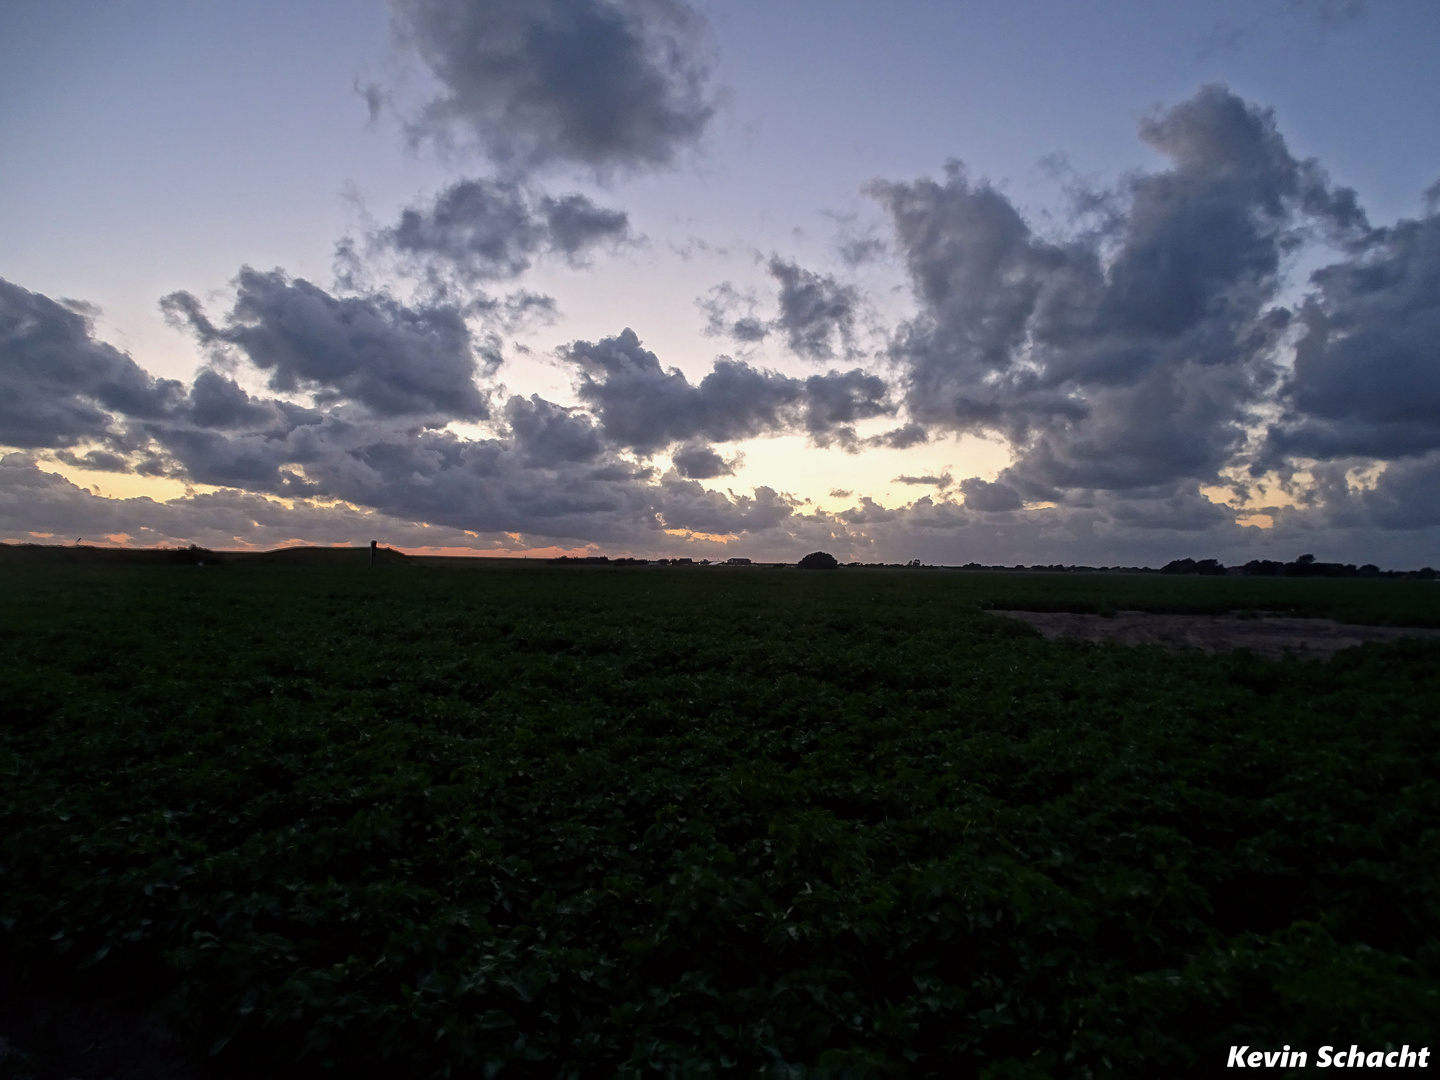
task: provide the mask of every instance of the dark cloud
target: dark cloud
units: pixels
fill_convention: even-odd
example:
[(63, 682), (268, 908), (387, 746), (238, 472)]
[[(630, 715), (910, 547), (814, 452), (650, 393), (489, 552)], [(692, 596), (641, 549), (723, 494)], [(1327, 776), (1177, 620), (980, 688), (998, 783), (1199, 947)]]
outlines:
[(513, 396), (505, 407), (505, 417), (526, 464), (544, 467), (573, 463), (590, 463), (600, 457), (603, 448), (600, 434), (590, 417), (579, 410), (556, 405), (534, 394), (527, 398)]
[(643, 348), (635, 333), (627, 328), (620, 335), (597, 342), (577, 341), (566, 350), (566, 358), (580, 367), (579, 396), (595, 413), (607, 437), (617, 444), (648, 454), (675, 442), (697, 440), (724, 442), (801, 428), (818, 441), (844, 436), (846, 429), (857, 421), (890, 412), (884, 380), (858, 370), (815, 375), (803, 380), (757, 369), (741, 361), (720, 357), (699, 384), (692, 385), (680, 370), (663, 368), (655, 354)]
[(547, 196), (541, 199), (541, 208), (548, 230), (550, 247), (573, 260), (580, 258), (589, 249), (598, 245), (620, 243), (630, 238), (628, 216), (621, 211), (599, 207), (584, 195), (573, 194), (557, 198)]
[(931, 475), (914, 476), (908, 475), (901, 475), (894, 478), (894, 482), (910, 485), (925, 486), (934, 486), (941, 489), (950, 487), (953, 483), (952, 476), (948, 472), (939, 476)]
[(542, 195), (512, 180), (464, 179), (448, 187), (427, 205), (404, 209), (397, 224), (374, 234), (376, 243), (427, 269), (447, 271), (466, 284), (514, 277), (528, 269), (535, 255), (549, 251), (577, 264), (595, 246), (620, 244), (630, 238), (628, 217), (624, 212), (601, 207), (579, 193), (558, 197)]
[(893, 409), (886, 401), (888, 386), (881, 377), (857, 369), (844, 372), (831, 371), (824, 375), (811, 375), (803, 380), (803, 418), (806, 431), (818, 441), (831, 432), (839, 434), (848, 442), (853, 435), (852, 425), (859, 421), (893, 413)]
[(233, 380), (214, 370), (206, 369), (198, 373), (190, 389), (187, 419), (195, 425), (209, 429), (265, 429), (285, 424), (285, 413), (276, 402), (262, 402), (254, 399)]
[(63, 463), (87, 470), (106, 472), (127, 473), (132, 471), (133, 464), (127, 457), (104, 450), (91, 450), (83, 454), (78, 454), (68, 450), (62, 449), (55, 452), (55, 458)]
[(797, 519), (796, 501), (766, 486), (757, 487), (751, 496), (727, 494), (706, 489), (694, 480), (665, 479), (662, 483), (663, 500), (658, 516), (667, 529), (681, 529), (703, 534), (720, 535), (748, 533), (762, 535), (779, 531)]
[(858, 289), (841, 283), (833, 276), (804, 269), (794, 262), (772, 256), (767, 269), (778, 284), (778, 316), (764, 320), (756, 314), (760, 302), (753, 292), (740, 293), (728, 280), (713, 288), (707, 297), (695, 301), (707, 317), (706, 333), (712, 336), (726, 336), (743, 344), (755, 343), (778, 331), (791, 351), (805, 359), (819, 361), (834, 359), (838, 354), (851, 352), (860, 298)]
[(733, 474), (737, 463), (736, 459), (727, 460), (711, 447), (703, 444), (687, 444), (672, 453), (671, 458), (677, 472), (683, 477), (694, 480), (710, 479)]
[(94, 339), (91, 321), (95, 308), (75, 302), (61, 303), (0, 279), (0, 445), (29, 448), (74, 446), (78, 442), (103, 438), (113, 433), (116, 415), (147, 418), (162, 416), (175, 407), (184, 393), (180, 382), (153, 379), (121, 351)]
[(1021, 509), (1023, 503), (1019, 494), (1012, 488), (1002, 483), (987, 482), (979, 478), (972, 478), (961, 481), (960, 488), (964, 496), (964, 504), (966, 508), (986, 513), (1012, 511)]
[(728, 334), (737, 341), (744, 343), (754, 343), (762, 340), (769, 334), (768, 325), (753, 317), (742, 317), (733, 321), (728, 328)]
[(1386, 529), (1412, 530), (1440, 526), (1440, 450), (1420, 457), (1390, 463), (1378, 477), (1373, 488), (1363, 491), (1360, 497), (1370, 521)]
[(1376, 232), (1370, 244), (1356, 256), (1313, 273), (1315, 290), (1300, 313), (1304, 334), (1297, 347), (1293, 372), (1285, 388), (1286, 416), (1270, 430), (1267, 448), (1269, 464), (1287, 455), (1323, 459), (1363, 456), (1383, 458), (1420, 454), (1440, 447), (1440, 215), (1432, 214)]
[(1278, 376), (1277, 355), (1291, 315), (1275, 305), (1285, 258), (1314, 226), (1337, 242), (1361, 243), (1368, 229), (1351, 193), (1331, 186), (1317, 166), (1291, 157), (1269, 112), (1248, 104), (1220, 86), (1207, 86), (1191, 99), (1143, 121), (1140, 136), (1173, 162), (1167, 171), (1131, 177), (1120, 194), (1120, 208), (1110, 228), (1062, 243), (1037, 237), (1004, 195), (952, 165), (943, 182), (877, 183), (870, 189), (890, 213), (921, 312), (897, 337), (893, 352), (905, 372), (907, 409), (926, 425), (1003, 434), (1016, 447), (1017, 460), (1001, 479), (1029, 498), (1048, 499), (1065, 489), (1140, 490), (1182, 479), (1211, 483), (1234, 460)]
[(443, 191), (428, 207), (405, 209), (396, 225), (377, 234), (380, 241), (403, 255), (441, 259), (467, 281), (514, 277), (529, 267), (531, 257), (544, 241), (544, 227), (535, 217), (525, 193), (518, 183), (480, 179), (459, 181)]
[(867, 446), (882, 447), (893, 449), (905, 449), (928, 442), (929, 438), (927, 429), (921, 423), (911, 422), (894, 429), (866, 438), (862, 443)]
[(1193, 485), (1176, 484), (1147, 490), (1134, 490), (1104, 495), (1092, 505), (1102, 510), (1107, 527), (1176, 533), (1214, 531), (1234, 521), (1234, 512), (1223, 506), (1215, 504), (1196, 490)]
[(447, 137), (458, 131), (475, 140), (496, 160), (516, 168), (567, 162), (602, 171), (667, 165), (699, 138), (716, 108), (708, 87), (709, 62), (704, 50), (706, 25), (700, 13), (678, 0), (390, 0), (398, 37), (415, 51), (439, 81), (441, 91), (413, 125), (417, 136)]
[(488, 415), (488, 404), (475, 383), (481, 355), (491, 364), (499, 362), (496, 344), (475, 342), (460, 309), (449, 305), (408, 307), (383, 294), (338, 298), (303, 279), (292, 279), (279, 270), (260, 272), (245, 266), (236, 280), (237, 297), (222, 326), (211, 322), (194, 296), (180, 291), (162, 299), (162, 308), (175, 323), (189, 326), (205, 346), (232, 346), (256, 367), (269, 373), (270, 387), (279, 392), (309, 391), (324, 406), (353, 401), (379, 416), (428, 415), (475, 420)]
[(812, 360), (830, 360), (849, 345), (853, 334), (859, 295), (854, 287), (842, 285), (834, 277), (803, 269), (795, 263), (777, 257), (771, 257), (768, 267), (770, 274), (779, 284), (779, 314), (772, 326), (784, 334), (788, 347), (799, 356)]

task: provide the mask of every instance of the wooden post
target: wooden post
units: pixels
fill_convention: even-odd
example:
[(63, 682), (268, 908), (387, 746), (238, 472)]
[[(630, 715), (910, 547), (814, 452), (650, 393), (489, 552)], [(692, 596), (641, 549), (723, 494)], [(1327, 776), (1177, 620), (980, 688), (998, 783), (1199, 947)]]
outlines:
[(377, 541), (371, 539), (370, 544), (369, 565), (373, 567), (375, 565), (377, 552)]

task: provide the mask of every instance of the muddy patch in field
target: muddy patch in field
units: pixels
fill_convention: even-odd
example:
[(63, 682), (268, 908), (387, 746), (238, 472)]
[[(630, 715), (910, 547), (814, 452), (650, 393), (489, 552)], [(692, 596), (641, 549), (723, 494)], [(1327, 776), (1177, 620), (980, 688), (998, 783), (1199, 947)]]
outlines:
[(1070, 613), (993, 610), (994, 615), (1021, 620), (1036, 628), (1046, 639), (1065, 638), (1126, 644), (1158, 644), (1170, 647), (1195, 647), (1214, 652), (1244, 649), (1274, 659), (1288, 654), (1305, 658), (1327, 659), (1340, 650), (1369, 642), (1387, 642), (1403, 637), (1440, 637), (1440, 630), (1346, 624), (1327, 619), (1264, 616), (1156, 614), (1136, 611), (1121, 611), (1112, 616)]

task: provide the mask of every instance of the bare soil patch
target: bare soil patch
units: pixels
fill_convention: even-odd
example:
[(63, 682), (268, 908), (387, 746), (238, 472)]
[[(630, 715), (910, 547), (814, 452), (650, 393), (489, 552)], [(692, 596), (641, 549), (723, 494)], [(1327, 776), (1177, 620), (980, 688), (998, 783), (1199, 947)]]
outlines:
[(1346, 624), (1329, 619), (1264, 616), (1159, 614), (1135, 611), (1119, 611), (1114, 617), (1089, 614), (995, 610), (991, 614), (1023, 621), (1036, 628), (1046, 639), (1067, 638), (1128, 644), (1157, 644), (1173, 648), (1194, 647), (1213, 652), (1245, 649), (1273, 659), (1288, 655), (1326, 660), (1340, 650), (1371, 642), (1387, 642), (1403, 637), (1437, 637), (1440, 630)]

